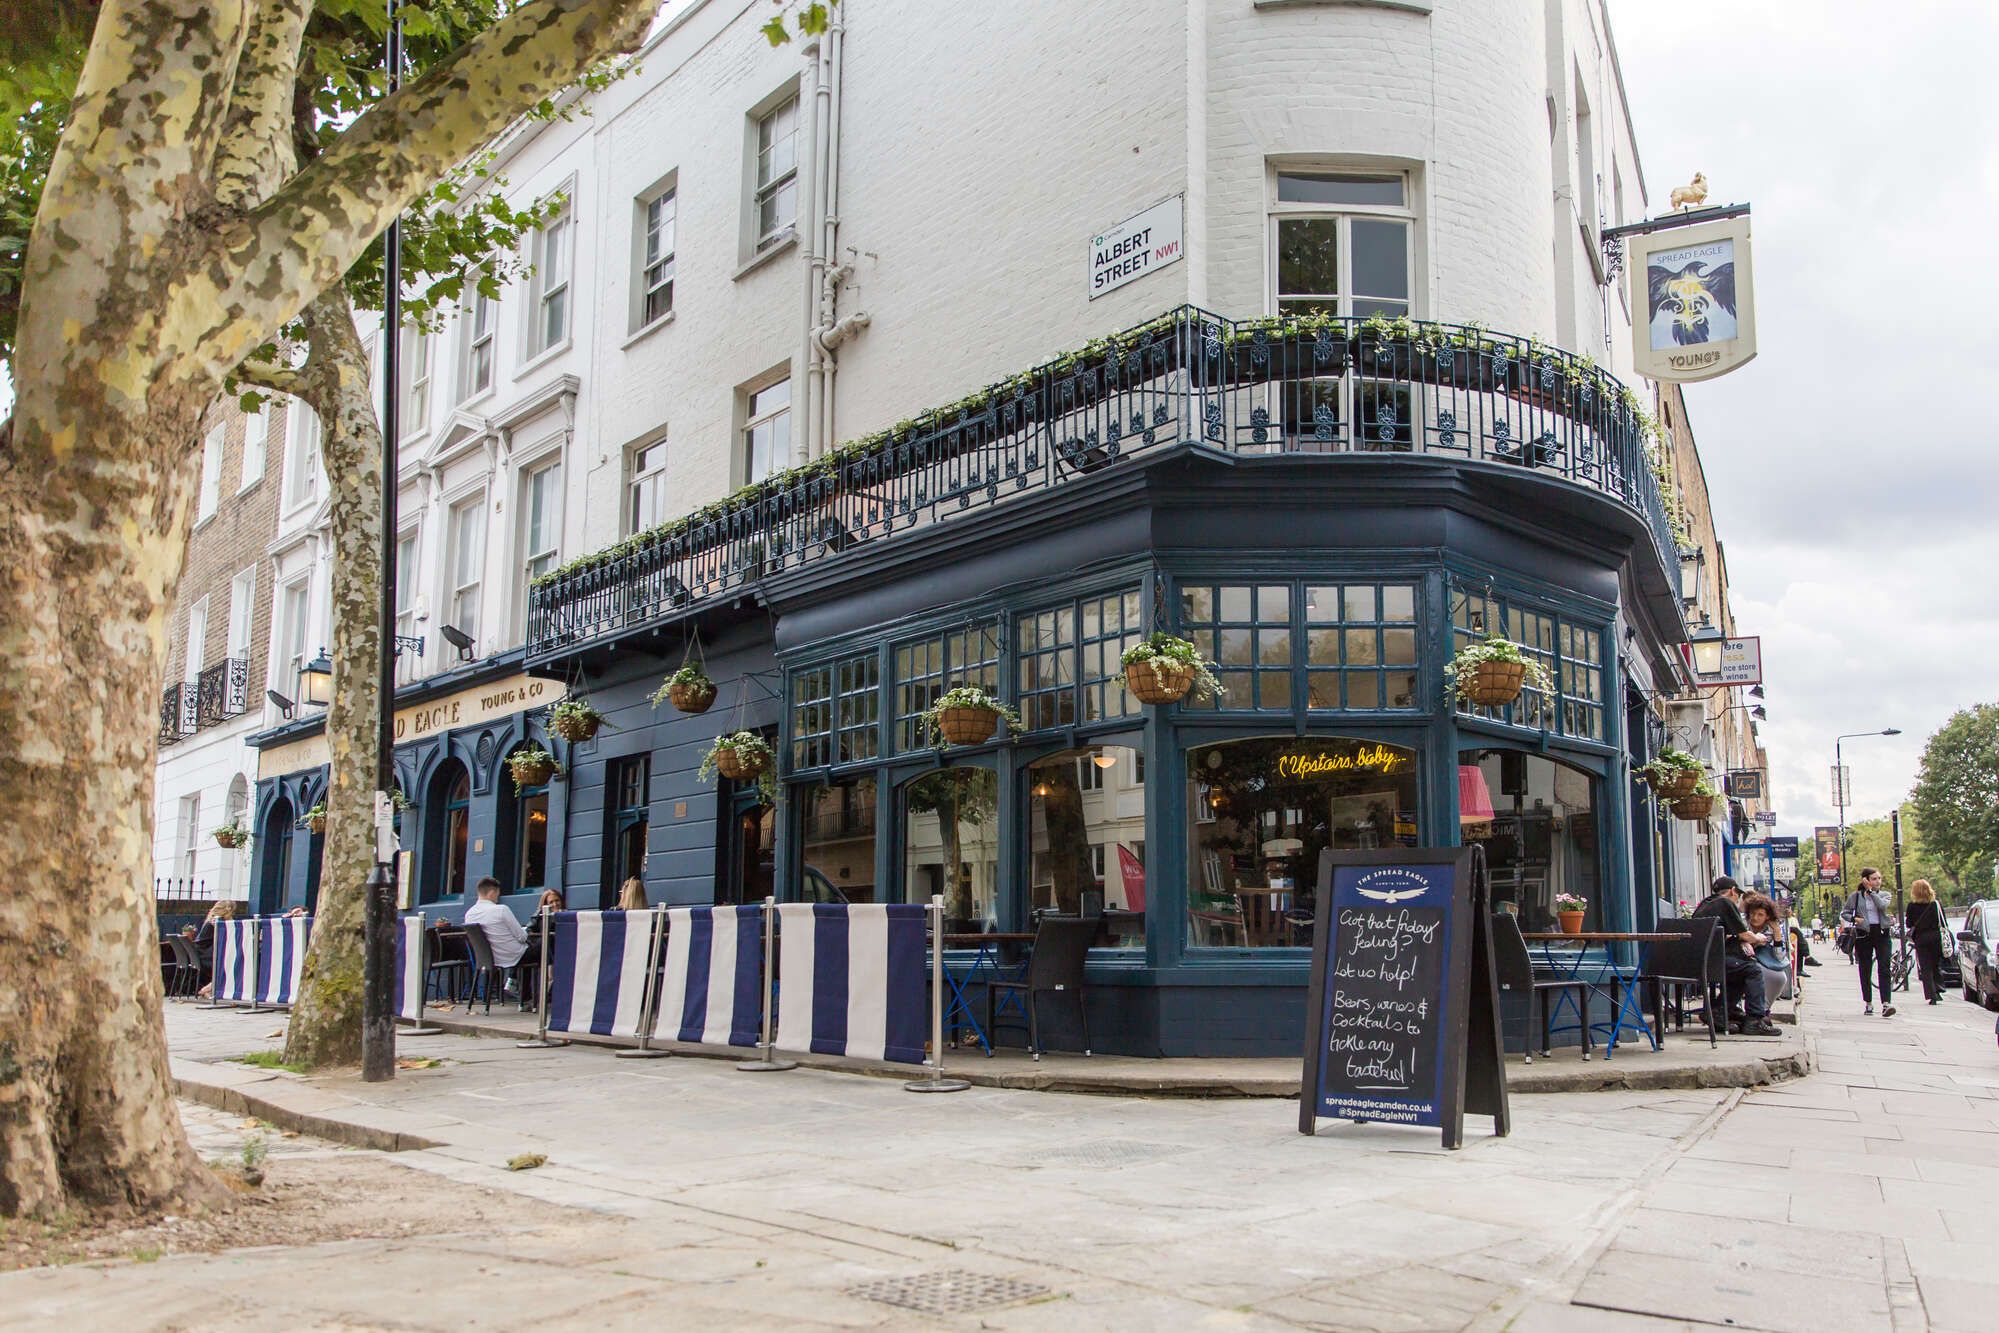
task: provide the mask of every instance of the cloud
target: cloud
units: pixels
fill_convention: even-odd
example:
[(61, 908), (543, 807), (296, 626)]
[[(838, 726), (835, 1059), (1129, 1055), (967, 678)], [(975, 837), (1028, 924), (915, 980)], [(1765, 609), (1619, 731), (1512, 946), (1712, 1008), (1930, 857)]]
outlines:
[(1926, 736), (1959, 708), (1999, 698), (1999, 574), (1999, 455), (1993, 450), (1989, 384), (1999, 369), (1999, 265), (1991, 262), (1990, 220), (1999, 214), (1999, 97), (1993, 97), (1986, 53), (1999, 48), (1999, 7), (1964, 4), (1745, 5), (1736, 0), (1611, 0), (1612, 21), (1654, 209), (1663, 213), (1666, 191), (1701, 169), (1711, 182), (1711, 202), (1753, 204), (1759, 358), (1742, 370), (1686, 391), (1728, 563), (1739, 630), (1762, 635), (1770, 721), (1763, 730), (1780, 833), (1833, 822), (1829, 774), (1836, 734), (1899, 726), (1904, 735), (1847, 742), (1855, 791), (1849, 818), (1875, 817), (1907, 796)]

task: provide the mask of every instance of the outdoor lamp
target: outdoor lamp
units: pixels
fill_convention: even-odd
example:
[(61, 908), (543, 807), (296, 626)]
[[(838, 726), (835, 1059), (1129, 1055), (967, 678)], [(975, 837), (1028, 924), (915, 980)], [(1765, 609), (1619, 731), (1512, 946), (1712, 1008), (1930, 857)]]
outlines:
[(473, 658), (474, 640), (472, 636), (454, 625), (445, 624), (440, 627), (440, 634), (458, 653), (461, 662), (470, 662)]
[(1710, 622), (1704, 619), (1701, 625), (1690, 637), (1694, 669), (1697, 676), (1711, 678), (1719, 676), (1722, 668), (1723, 650), (1726, 640), (1722, 632)]
[(331, 694), (332, 665), (323, 648), (319, 657), (299, 669), (299, 685), (300, 701), (305, 704), (322, 707), (329, 706)]
[(1761, 704), (1750, 707), (1749, 711), (1752, 718), (1759, 722), (1767, 720), (1767, 709)]
[(1117, 755), (1099, 749), (1091, 755), (1092, 761), (1098, 769), (1107, 770), (1115, 766), (1117, 762)]
[(1705, 558), (1703, 549), (1697, 546), (1679, 548), (1680, 576), (1680, 594), (1684, 605), (1691, 607), (1699, 602), (1701, 574)]
[(273, 689), (267, 689), (266, 694), (268, 702), (278, 709), (286, 720), (291, 718), (295, 709), (295, 702)]

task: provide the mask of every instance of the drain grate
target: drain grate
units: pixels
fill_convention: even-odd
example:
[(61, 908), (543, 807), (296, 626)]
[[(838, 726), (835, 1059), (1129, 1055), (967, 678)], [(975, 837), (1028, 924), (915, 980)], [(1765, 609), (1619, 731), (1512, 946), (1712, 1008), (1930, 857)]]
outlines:
[(1049, 1288), (1019, 1279), (960, 1270), (947, 1270), (879, 1280), (847, 1288), (848, 1295), (926, 1314), (947, 1315), (977, 1312), (1052, 1295)]
[(1109, 1168), (1151, 1162), (1161, 1158), (1179, 1155), (1187, 1151), (1185, 1147), (1140, 1140), (1107, 1139), (1086, 1142), (1021, 1158), (1019, 1164), (1029, 1166), (1090, 1167)]

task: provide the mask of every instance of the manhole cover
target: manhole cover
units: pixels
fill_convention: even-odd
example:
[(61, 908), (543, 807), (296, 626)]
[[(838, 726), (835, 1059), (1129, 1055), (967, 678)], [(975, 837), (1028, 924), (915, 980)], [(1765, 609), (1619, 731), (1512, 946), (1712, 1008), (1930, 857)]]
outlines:
[(927, 1314), (948, 1315), (981, 1311), (1051, 1295), (1050, 1288), (1022, 1280), (961, 1270), (952, 1270), (885, 1279), (848, 1288), (848, 1295)]
[(1183, 1147), (1138, 1140), (1108, 1139), (1081, 1143), (1070, 1147), (1055, 1149), (1020, 1159), (1022, 1166), (1117, 1167), (1154, 1161), (1164, 1157), (1178, 1155), (1188, 1150)]

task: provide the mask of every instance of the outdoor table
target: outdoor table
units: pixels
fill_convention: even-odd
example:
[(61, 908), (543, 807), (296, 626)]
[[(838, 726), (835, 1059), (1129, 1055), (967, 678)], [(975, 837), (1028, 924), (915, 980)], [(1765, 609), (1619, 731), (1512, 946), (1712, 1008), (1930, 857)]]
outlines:
[(974, 957), (961, 975), (946, 967), (943, 973), (951, 992), (942, 1026), (952, 1034), (954, 1045), (959, 1032), (969, 1027), (988, 1056), (992, 1053), (990, 1041), (974, 1014), (965, 988), (974, 983), (982, 968), (998, 979), (1001, 975), (1001, 965), (996, 946), (1030, 944), (1035, 937), (1032, 932), (947, 932), (942, 937), (944, 948), (977, 948)]
[[(1612, 1057), (1619, 1037), (1626, 1026), (1634, 1026), (1644, 1031), (1654, 1050), (1661, 1048), (1658, 1035), (1645, 1019), (1642, 1006), (1637, 1000), (1635, 987), (1621, 985), (1622, 979), (1606, 950), (1595, 979), (1583, 979), (1581, 973), (1589, 945), (1625, 943), (1644, 944), (1670, 942), (1684, 937), (1673, 933), (1591, 931), (1570, 933), (1558, 932), (1523, 932), (1524, 940), (1541, 945), (1542, 957), (1550, 969), (1567, 979), (1582, 980), (1593, 988), (1601, 988), (1605, 980), (1604, 968), (1610, 972), (1613, 1019), (1607, 1024), (1591, 1024), (1592, 1032), (1606, 1028), (1606, 1061)], [(1559, 943), (1573, 943), (1583, 946), (1564, 963), (1558, 962), (1552, 946)], [(1556, 1004), (1574, 1002), (1563, 997)]]

